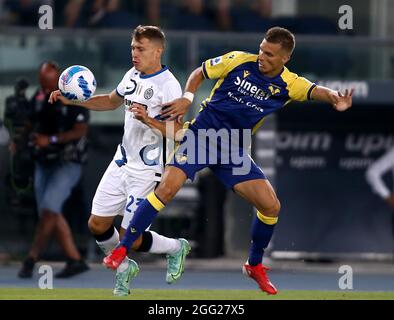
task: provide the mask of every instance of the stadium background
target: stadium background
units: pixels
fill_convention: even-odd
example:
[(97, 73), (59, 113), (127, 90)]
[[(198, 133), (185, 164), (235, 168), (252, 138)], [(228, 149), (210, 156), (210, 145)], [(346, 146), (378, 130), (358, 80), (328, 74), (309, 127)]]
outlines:
[[(339, 30), (338, 25), (340, 1), (305, 0), (219, 1), (113, 1), (116, 6), (97, 21), (87, 8), (96, 1), (86, 1), (78, 16), (75, 7), (67, 19), (65, 5), (74, 1), (3, 1), (0, 5), (0, 118), (4, 112), (5, 98), (12, 93), (15, 80), (23, 75), (30, 81), (29, 98), (37, 86), (37, 68), (42, 61), (49, 59), (58, 61), (62, 68), (75, 64), (85, 65), (93, 71), (98, 83), (98, 93), (110, 92), (130, 66), (130, 31), (139, 24), (160, 24), (166, 32), (168, 45), (164, 60), (184, 86), (188, 73), (206, 59), (234, 50), (257, 52), (264, 31), (270, 26), (279, 25), (288, 28), (297, 35), (297, 47), (288, 66), (291, 70), (335, 89), (355, 88), (354, 107), (341, 115), (328, 106), (315, 103), (291, 104), (279, 113), (269, 117), (254, 138), (253, 155), (274, 185), (282, 204), (281, 218), (270, 249), (271, 257), (279, 259), (299, 259), (328, 261), (344, 258), (390, 261), (394, 245), (391, 230), (391, 211), (371, 190), (364, 177), (366, 167), (393, 144), (394, 130), (393, 88), (394, 62), (393, 41), (394, 22), (388, 18), (394, 9), (393, 1), (346, 1), (353, 9), (353, 30)], [(228, 257), (245, 257), (249, 243), (249, 230), (253, 209), (233, 193), (224, 191), (211, 174), (202, 172), (195, 184), (188, 184), (155, 223), (154, 229), (170, 236), (190, 238), (194, 247), (193, 257), (207, 258)], [(123, 112), (120, 108), (112, 112), (91, 112), (89, 160), (82, 180), (66, 207), (65, 212), (77, 237), (78, 245), (92, 262), (100, 256), (86, 228), (92, 198), (97, 185), (122, 136)], [(26, 253), (32, 238), (36, 216), (33, 202), (27, 195), (18, 200), (9, 184), (10, 167), (8, 149), (0, 146), (0, 253), (4, 259), (19, 259)], [(37, 25), (39, 4), (51, 4), (54, 9), (54, 30), (40, 30)], [(198, 102), (208, 95), (212, 83), (207, 82), (200, 90), (188, 118), (192, 118), (198, 109)], [(46, 253), (46, 259), (59, 259), (57, 246), (52, 246)]]

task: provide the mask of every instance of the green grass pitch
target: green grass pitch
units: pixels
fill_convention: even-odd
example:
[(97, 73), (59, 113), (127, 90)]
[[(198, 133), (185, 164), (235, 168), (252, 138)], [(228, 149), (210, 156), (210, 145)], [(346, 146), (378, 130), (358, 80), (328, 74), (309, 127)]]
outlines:
[(108, 300), (115, 299), (146, 300), (295, 300), (376, 300), (394, 300), (394, 292), (379, 292), (329, 291), (307, 291), (285, 290), (280, 291), (276, 296), (269, 296), (257, 290), (156, 290), (134, 289), (128, 297), (113, 297), (111, 289), (48, 289), (44, 290), (31, 288), (0, 288), (0, 300)]

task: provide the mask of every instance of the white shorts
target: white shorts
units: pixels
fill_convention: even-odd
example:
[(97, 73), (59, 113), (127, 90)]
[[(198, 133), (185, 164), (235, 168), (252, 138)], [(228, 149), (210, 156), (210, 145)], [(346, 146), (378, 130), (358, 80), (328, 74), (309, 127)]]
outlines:
[(126, 229), (136, 210), (141, 201), (145, 199), (149, 193), (153, 191), (157, 184), (157, 177), (155, 180), (155, 173), (151, 171), (143, 171), (132, 173), (126, 172), (118, 166), (112, 161), (108, 167), (101, 180), (94, 196), (92, 206), (92, 214), (104, 217), (113, 217), (119, 215), (123, 215), (122, 228)]

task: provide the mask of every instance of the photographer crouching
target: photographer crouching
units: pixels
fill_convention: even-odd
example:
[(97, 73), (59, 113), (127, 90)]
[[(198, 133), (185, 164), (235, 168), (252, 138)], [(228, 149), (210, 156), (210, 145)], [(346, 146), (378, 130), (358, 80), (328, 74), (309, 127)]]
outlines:
[(68, 259), (65, 267), (54, 277), (67, 278), (90, 269), (82, 258), (76, 246), (68, 223), (62, 213), (63, 205), (81, 178), (82, 164), (86, 159), (87, 153), (86, 149), (89, 114), (87, 110), (76, 106), (71, 108), (65, 106), (59, 101), (54, 104), (48, 104), (49, 94), (57, 89), (60, 70), (55, 62), (46, 62), (41, 65), (39, 72), (40, 87), (32, 98), (30, 120), (27, 126), (35, 162), (34, 186), (39, 215), (39, 221), (35, 231), (34, 241), (28, 255), (23, 264), (18, 276), (22, 278), (28, 278), (32, 276), (35, 264), (39, 259), (49, 240), (54, 235)]

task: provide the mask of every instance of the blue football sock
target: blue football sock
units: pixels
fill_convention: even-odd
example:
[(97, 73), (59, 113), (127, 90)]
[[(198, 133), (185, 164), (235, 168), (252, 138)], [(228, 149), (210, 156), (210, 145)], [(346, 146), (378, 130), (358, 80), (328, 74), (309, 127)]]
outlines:
[(137, 240), (142, 233), (150, 226), (160, 210), (164, 208), (164, 204), (163, 204), (152, 191), (145, 200), (143, 200), (136, 210), (132, 219), (129, 224), (124, 236), (120, 243), (121, 246), (125, 246), (128, 250), (130, 249), (135, 240)]
[(278, 219), (277, 217), (269, 217), (265, 216), (259, 212), (256, 213), (258, 214), (254, 217), (252, 225), (252, 242), (251, 247), (249, 253), (249, 257), (248, 261), (249, 265), (254, 266), (262, 262), (264, 250), (268, 245), (273, 233), (276, 224)]

